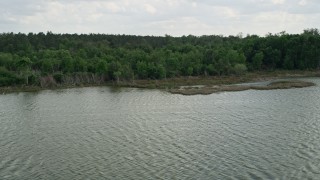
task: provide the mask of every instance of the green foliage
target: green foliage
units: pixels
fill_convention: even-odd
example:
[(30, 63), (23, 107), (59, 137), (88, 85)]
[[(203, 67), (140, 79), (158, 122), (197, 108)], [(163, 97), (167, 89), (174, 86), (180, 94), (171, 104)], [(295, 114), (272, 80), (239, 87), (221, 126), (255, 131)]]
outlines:
[(62, 83), (63, 81), (63, 74), (58, 72), (54, 74), (53, 75), (54, 80), (58, 83)]
[(193, 73), (193, 67), (188, 67), (187, 69), (187, 73), (190, 77)]
[(291, 60), (289, 56), (287, 55), (285, 58), (284, 63), (283, 61), (283, 66), (285, 69), (292, 70), (294, 67), (294, 62), (292, 61)]
[(245, 64), (235, 64), (233, 68), (233, 73), (237, 75), (241, 75), (245, 73), (247, 70), (247, 68)]
[(253, 59), (252, 66), (254, 70), (260, 70), (262, 66), (264, 56), (263, 52), (258, 52), (260, 53), (256, 53), (253, 57)]
[(17, 84), (19, 84), (23, 81), (13, 72), (8, 71), (5, 67), (0, 66), (0, 86), (7, 86)]
[[(250, 71), (282, 69), (317, 69), (320, 65), (320, 37), (318, 29), (306, 29), (303, 33), (290, 35), (285, 32), (274, 34), (269, 33), (265, 38), (254, 35), (245, 37), (235, 36), (224, 37), (220, 36), (191, 36), (173, 37), (166, 35), (165, 37), (97, 34), (53, 34), (52, 32), (35, 34), (31, 33), (27, 34), (0, 33), (0, 85), (27, 84), (38, 84), (41, 76), (52, 76), (57, 83), (76, 82), (66, 77), (87, 77), (85, 78), (74, 78), (78, 81), (86, 81), (91, 78), (100, 81), (116, 80), (118, 82), (122, 80), (130, 81), (136, 79), (158, 79), (185, 76), (199, 76), (206, 75), (217, 76), (234, 74), (241, 75), (247, 71), (247, 66)], [(86, 76), (79, 76), (79, 74), (86, 74)]]
[(240, 54), (240, 53), (235, 50), (228, 50), (226, 57), (226, 58), (232, 65), (237, 64), (244, 64), (246, 61), (246, 59), (243, 53)]
[(117, 83), (119, 83), (120, 77), (122, 73), (119, 71), (115, 71), (114, 73), (113, 71), (113, 76), (117, 81)]
[(136, 65), (137, 69), (137, 72), (138, 78), (142, 79), (146, 79), (148, 76), (148, 67), (146, 62), (142, 61), (138, 61)]
[(40, 74), (34, 73), (30, 73), (28, 77), (28, 82), (30, 86), (30, 84), (33, 85), (40, 85)]
[(212, 64), (210, 64), (205, 67), (205, 72), (209, 74), (207, 75), (218, 75), (219, 73), (215, 66)]
[(166, 70), (163, 65), (158, 65), (157, 69), (158, 73), (158, 79), (161, 79), (166, 78)]
[(108, 72), (108, 66), (107, 62), (103, 60), (98, 60), (100, 61), (96, 64), (95, 68), (95, 72), (101, 75), (103, 74), (107, 74)]
[(32, 74), (31, 70), (30, 70), (32, 62), (29, 57), (23, 57), (17, 62), (17, 66), (20, 71), (20, 76), (24, 78), (26, 80), (24, 81), (26, 85), (29, 85), (29, 76), (33, 75)]
[(74, 71), (77, 72), (87, 72), (87, 60), (86, 62), (83, 58), (79, 58), (75, 60), (74, 63), (73, 68), (74, 66)]
[(10, 53), (1, 53), (0, 51), (0, 66), (6, 67), (7, 69), (11, 69), (13, 68), (15, 63), (14, 63), (12, 54)]
[(24, 70), (29, 70), (32, 63), (32, 62), (29, 57), (22, 57), (17, 63), (18, 68), (21, 68), (19, 69), (26, 71)]
[(43, 60), (41, 63), (41, 69), (42, 73), (51, 73), (55, 70), (53, 68), (54, 64), (52, 60), (50, 59), (46, 59), (48, 60)]

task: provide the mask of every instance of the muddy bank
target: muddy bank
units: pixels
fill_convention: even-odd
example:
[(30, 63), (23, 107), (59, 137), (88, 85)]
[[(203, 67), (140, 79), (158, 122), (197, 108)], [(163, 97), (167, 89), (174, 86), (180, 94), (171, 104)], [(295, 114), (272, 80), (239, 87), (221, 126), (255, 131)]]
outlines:
[(43, 87), (39, 86), (14, 86), (4, 87), (0, 87), (0, 94), (4, 94), (20, 92), (35, 92), (43, 90), (49, 90), (66, 89), (77, 88), (86, 87), (90, 87), (107, 86), (111, 86), (114, 84), (110, 83), (108, 84), (106, 83), (104, 84), (57, 84), (54, 86)]
[(315, 84), (311, 82), (300, 81), (296, 80), (290, 80), (286, 81), (275, 81), (263, 86), (245, 85), (223, 85), (203, 86), (199, 86), (193, 87), (195, 86), (186, 87), (174, 88), (167, 91), (174, 94), (191, 95), (196, 95), (200, 94), (202, 95), (206, 95), (214, 93), (230, 91), (241, 91), (253, 89), (254, 90), (266, 90), (281, 89), (300, 88), (314, 86)]
[[(160, 89), (167, 90), (172, 93), (189, 95), (198, 94), (209, 94), (224, 91), (239, 91), (251, 89), (265, 90), (266, 89), (281, 89), (297, 87), (298, 88), (302, 86), (305, 87), (311, 85), (300, 83), (290, 83), (274, 84), (269, 87), (251, 86), (235, 86), (234, 84), (242, 83), (267, 81), (285, 78), (315, 77), (320, 77), (320, 71), (260, 71), (258, 72), (253, 72), (247, 73), (241, 76), (202, 76), (184, 77), (156, 80), (129, 80), (111, 81), (106, 79), (102, 76), (94, 75), (89, 73), (72, 75), (60, 77), (59, 76), (55, 77), (51, 76), (42, 77), (39, 85), (26, 86), (24, 85), (18, 86), (0, 87), (0, 94), (3, 94), (15, 92), (24, 92), (37, 91), (51, 89), (60, 89), (84, 87), (103, 86), (130, 87), (135, 88)], [(181, 89), (184, 85), (186, 88)]]

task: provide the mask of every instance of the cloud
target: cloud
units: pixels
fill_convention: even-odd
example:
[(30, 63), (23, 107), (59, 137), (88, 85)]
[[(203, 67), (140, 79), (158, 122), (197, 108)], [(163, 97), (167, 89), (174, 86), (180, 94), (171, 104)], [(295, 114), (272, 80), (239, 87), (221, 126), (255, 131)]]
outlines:
[(307, 0), (302, 0), (300, 1), (299, 2), (300, 7), (301, 6), (305, 6), (307, 4)]
[(155, 9), (152, 5), (148, 4), (146, 4), (144, 5), (146, 12), (147, 12), (151, 14), (155, 14), (157, 12), (156, 7)]
[(269, 32), (276, 33), (284, 30), (288, 32), (299, 33), (306, 28), (319, 28), (320, 12), (320, 1), (316, 0), (219, 0), (50, 0), (46, 1), (32, 0), (4, 0), (0, 2), (0, 28), (5, 32), (43, 32), (50, 31), (60, 33), (95, 33), (118, 34), (157, 35), (161, 35), (168, 34), (178, 36), (192, 34), (196, 35), (211, 34), (215, 34), (234, 35), (240, 32), (246, 33), (263, 35)]
[(275, 4), (284, 4), (285, 0), (272, 0), (272, 3)]

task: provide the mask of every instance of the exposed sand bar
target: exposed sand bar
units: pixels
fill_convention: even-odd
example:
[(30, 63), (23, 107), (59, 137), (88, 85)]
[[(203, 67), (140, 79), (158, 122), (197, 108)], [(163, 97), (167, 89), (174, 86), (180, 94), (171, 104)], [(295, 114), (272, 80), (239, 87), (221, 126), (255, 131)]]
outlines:
[(302, 81), (298, 80), (287, 80), (285, 81), (275, 81), (263, 86), (247, 85), (221, 85), (207, 86), (209, 85), (203, 86), (197, 86), (195, 87), (193, 86), (176, 88), (167, 90), (169, 91), (169, 92), (174, 94), (191, 95), (196, 95), (200, 94), (202, 95), (206, 95), (214, 93), (230, 91), (241, 91), (253, 89), (254, 90), (267, 90), (280, 89), (301, 88), (308, 87), (316, 85), (315, 84), (311, 82)]

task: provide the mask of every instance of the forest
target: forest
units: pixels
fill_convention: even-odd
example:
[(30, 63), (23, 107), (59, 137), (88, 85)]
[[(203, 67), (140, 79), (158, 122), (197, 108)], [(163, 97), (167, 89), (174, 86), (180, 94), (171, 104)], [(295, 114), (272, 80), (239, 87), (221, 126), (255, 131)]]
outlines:
[(55, 34), (51, 32), (43, 33), (4, 33), (0, 34), (0, 86), (14, 86), (19, 85), (47, 87), (62, 84), (76, 85), (81, 84), (102, 84), (108, 82), (133, 81), (137, 79), (161, 79), (188, 76), (218, 76), (241, 75), (249, 71), (298, 70), (312, 70), (320, 68), (320, 38), (319, 29), (306, 29), (300, 34), (289, 34), (285, 32), (274, 34), (270, 33), (262, 37), (255, 35), (248, 35), (244, 37), (240, 34), (236, 36), (230, 36), (214, 35), (173, 37), (168, 35), (162, 36), (110, 35), (104, 34)]

